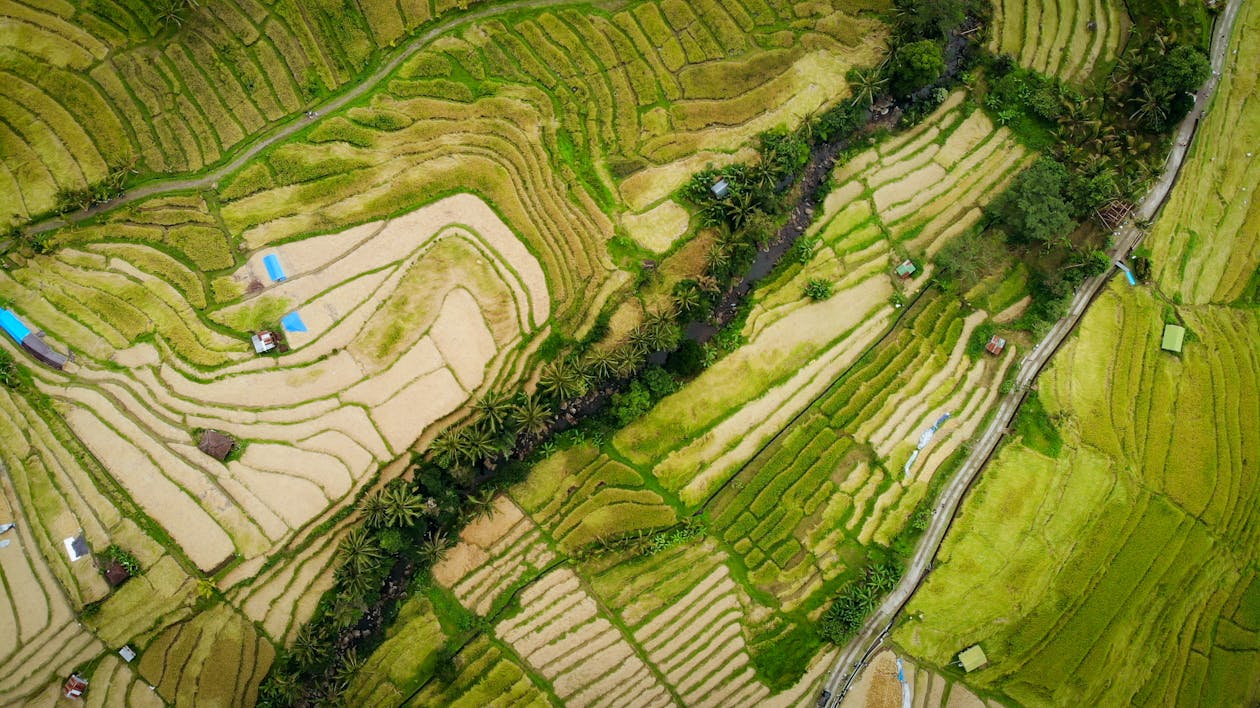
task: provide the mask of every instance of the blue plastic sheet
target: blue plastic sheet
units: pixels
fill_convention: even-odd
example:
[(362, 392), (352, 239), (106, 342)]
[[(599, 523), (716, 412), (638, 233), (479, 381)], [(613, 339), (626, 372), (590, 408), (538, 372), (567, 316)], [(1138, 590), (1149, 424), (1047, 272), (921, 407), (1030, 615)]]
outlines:
[(278, 256), (273, 253), (264, 257), (263, 261), (267, 271), (272, 280), (277, 282), (284, 281), (287, 277), (279, 261)]
[(13, 338), (16, 342), (21, 343), (21, 341), (31, 334), (30, 329), (25, 325), (10, 311), (6, 309), (0, 309), (0, 327)]
[(281, 323), (286, 330), (292, 332), (308, 332), (307, 327), (298, 312), (295, 311), (282, 318)]

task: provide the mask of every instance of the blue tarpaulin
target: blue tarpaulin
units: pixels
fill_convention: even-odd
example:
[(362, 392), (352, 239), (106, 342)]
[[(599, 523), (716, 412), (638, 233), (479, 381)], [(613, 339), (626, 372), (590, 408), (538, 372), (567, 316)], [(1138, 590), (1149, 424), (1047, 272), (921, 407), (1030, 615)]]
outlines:
[(267, 271), (272, 280), (277, 282), (284, 281), (287, 277), (279, 261), (278, 256), (273, 253), (264, 257), (263, 261)]
[(28, 327), (21, 322), (12, 312), (7, 309), (0, 309), (0, 327), (13, 338), (16, 342), (21, 343), (31, 332)]
[(286, 330), (292, 332), (304, 332), (308, 331), (305, 324), (297, 311), (295, 311), (282, 318), (281, 323)]

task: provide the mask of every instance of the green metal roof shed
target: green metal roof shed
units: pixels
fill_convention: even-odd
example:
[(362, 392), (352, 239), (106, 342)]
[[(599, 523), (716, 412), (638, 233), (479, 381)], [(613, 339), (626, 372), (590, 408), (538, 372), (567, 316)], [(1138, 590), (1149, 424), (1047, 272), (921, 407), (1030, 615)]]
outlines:
[(1181, 353), (1185, 334), (1185, 328), (1174, 324), (1167, 324), (1164, 329), (1161, 347), (1163, 350), (1176, 353)]
[(987, 657), (978, 644), (970, 647), (959, 653), (958, 658), (959, 662), (966, 672), (974, 671), (987, 665)]

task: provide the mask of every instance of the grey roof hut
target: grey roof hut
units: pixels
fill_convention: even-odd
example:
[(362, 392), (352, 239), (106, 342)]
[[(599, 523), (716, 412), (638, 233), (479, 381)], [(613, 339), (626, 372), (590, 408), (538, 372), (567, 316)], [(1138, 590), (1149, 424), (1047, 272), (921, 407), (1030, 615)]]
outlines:
[(197, 446), (201, 451), (223, 462), (234, 448), (236, 443), (230, 436), (214, 430), (206, 430), (201, 435)]

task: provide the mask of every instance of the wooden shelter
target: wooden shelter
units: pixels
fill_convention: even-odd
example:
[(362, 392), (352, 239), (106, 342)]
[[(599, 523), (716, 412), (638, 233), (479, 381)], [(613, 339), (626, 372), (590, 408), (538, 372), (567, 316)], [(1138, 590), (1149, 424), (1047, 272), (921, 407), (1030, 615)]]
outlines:
[(198, 448), (203, 452), (221, 461), (226, 460), (233, 450), (236, 444), (233, 438), (223, 433), (213, 430), (207, 430), (202, 433), (198, 442)]
[(1130, 202), (1126, 200), (1117, 199), (1110, 202), (1097, 210), (1096, 214), (1100, 222), (1109, 230), (1113, 230), (1119, 227), (1130, 216), (1134, 209), (1134, 205)]
[(901, 279), (906, 280), (912, 278), (917, 269), (913, 262), (911, 260), (907, 259), (896, 267), (895, 272)]

